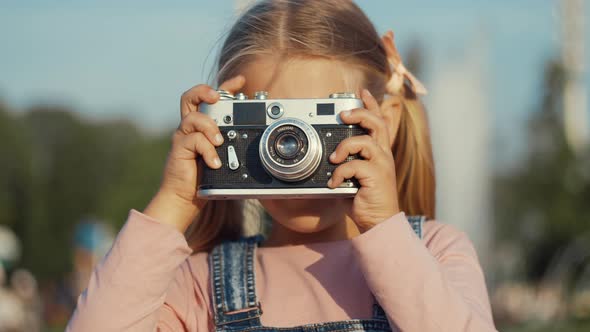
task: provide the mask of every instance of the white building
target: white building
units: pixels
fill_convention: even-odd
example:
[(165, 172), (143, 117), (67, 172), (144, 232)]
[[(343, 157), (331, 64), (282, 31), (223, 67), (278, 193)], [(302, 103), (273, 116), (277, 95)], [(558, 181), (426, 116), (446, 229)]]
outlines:
[(488, 82), (486, 45), (482, 45), (486, 39), (479, 35), (458, 57), (449, 57), (434, 65), (429, 88), (430, 93), (427, 104), (432, 136), (437, 180), (437, 219), (455, 225), (467, 233), (475, 245), (481, 262), (484, 267), (491, 265), (490, 247), (492, 238), (492, 195), (491, 180), (492, 174), (491, 155), (491, 132), (493, 118), (488, 109), (489, 88)]

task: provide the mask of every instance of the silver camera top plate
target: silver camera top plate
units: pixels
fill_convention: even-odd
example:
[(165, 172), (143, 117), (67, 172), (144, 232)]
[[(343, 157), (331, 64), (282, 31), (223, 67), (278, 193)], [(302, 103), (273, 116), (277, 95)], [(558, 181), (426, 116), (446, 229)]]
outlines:
[(259, 125), (270, 125), (281, 119), (288, 118), (296, 118), (302, 120), (311, 125), (318, 124), (343, 124), (338, 115), (341, 111), (364, 107), (363, 102), (351, 93), (336, 93), (327, 98), (280, 99), (269, 99), (266, 93), (258, 92), (254, 99), (248, 99), (242, 92), (236, 97), (226, 91), (219, 90), (222, 97), (216, 104), (209, 104), (203, 103), (200, 107), (200, 112), (209, 115), (220, 126)]

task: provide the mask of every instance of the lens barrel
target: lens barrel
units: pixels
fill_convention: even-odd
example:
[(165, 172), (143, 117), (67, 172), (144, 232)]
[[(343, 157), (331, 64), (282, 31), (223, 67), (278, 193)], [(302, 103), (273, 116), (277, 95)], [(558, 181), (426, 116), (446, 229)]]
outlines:
[(322, 146), (320, 138), (316, 130), (309, 124), (296, 118), (285, 118), (275, 122), (266, 128), (261, 138), (259, 146), (259, 154), (263, 165), (268, 172), (273, 176), (283, 181), (292, 182), (304, 180), (313, 174), (318, 167), (321, 161), (322, 151)]

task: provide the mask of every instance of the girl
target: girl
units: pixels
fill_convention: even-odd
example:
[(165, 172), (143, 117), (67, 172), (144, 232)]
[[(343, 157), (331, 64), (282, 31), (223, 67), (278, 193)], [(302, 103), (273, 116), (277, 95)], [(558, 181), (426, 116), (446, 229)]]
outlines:
[[(271, 98), (324, 98), (333, 92), (350, 91), (360, 95), (366, 107), (342, 113), (342, 122), (366, 127), (368, 134), (342, 140), (329, 159), (339, 165), (326, 185), (332, 189), (353, 176), (361, 185), (354, 199), (306, 200), (260, 200), (260, 204), (273, 220), (268, 237), (244, 237), (244, 201), (203, 201), (196, 198), (198, 171), (195, 160), (201, 157), (211, 169), (222, 167), (215, 149), (224, 140), (212, 119), (198, 111), (200, 103), (216, 103), (220, 95), (208, 85), (197, 85), (181, 96), (181, 122), (174, 135), (161, 186), (143, 213), (133, 210), (108, 255), (94, 272), (86, 291), (81, 295), (67, 330), (71, 331), (341, 331), (495, 331), (483, 275), (474, 248), (465, 234), (450, 226), (434, 221), (434, 169), (425, 114), (416, 95), (426, 91), (404, 67), (394, 45), (392, 32), (380, 38), (364, 13), (352, 1), (270, 0), (258, 2), (234, 24), (221, 50), (218, 65), (220, 89), (252, 95), (258, 90), (268, 91)], [(342, 163), (348, 155), (358, 152), (364, 159)]]

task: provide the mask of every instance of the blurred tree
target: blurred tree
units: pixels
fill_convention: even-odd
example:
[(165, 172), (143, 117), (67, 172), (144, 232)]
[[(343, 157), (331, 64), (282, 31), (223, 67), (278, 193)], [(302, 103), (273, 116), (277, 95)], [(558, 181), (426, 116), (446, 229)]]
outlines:
[(157, 189), (163, 165), (169, 146), (169, 137), (146, 137), (129, 121), (92, 122), (81, 119), (68, 109), (57, 107), (34, 107), (19, 116), (8, 111), (7, 107), (0, 103), (0, 224), (9, 225), (22, 241), (23, 251), (22, 263), (43, 281), (60, 279), (71, 270), (73, 229), (75, 225), (86, 218), (96, 218), (110, 223), (117, 228), (123, 224), (131, 208), (142, 209)]
[(574, 153), (566, 142), (561, 113), (565, 73), (559, 61), (551, 61), (546, 65), (541, 94), (541, 101), (530, 120), (528, 139), (528, 153), (519, 169), (498, 178), (496, 182), (496, 207), (495, 211), (497, 219), (496, 238), (498, 243), (514, 243), (521, 249), (524, 275), (528, 280), (538, 280), (549, 273), (551, 262), (562, 253), (565, 248), (577, 238), (590, 235), (590, 146), (580, 153)]
[(0, 102), (0, 224), (6, 225), (17, 232), (22, 228), (22, 221), (28, 218), (28, 208), (30, 205), (30, 194), (31, 166), (29, 132), (20, 119), (10, 113), (8, 107)]
[(165, 160), (170, 147), (170, 139), (169, 135), (160, 136), (146, 137), (136, 141), (127, 148), (127, 152), (120, 158), (115, 180), (108, 183), (98, 203), (97, 210), (97, 215), (106, 220), (112, 221), (117, 230), (124, 222), (130, 209), (133, 208), (141, 210), (149, 201), (158, 189)]

